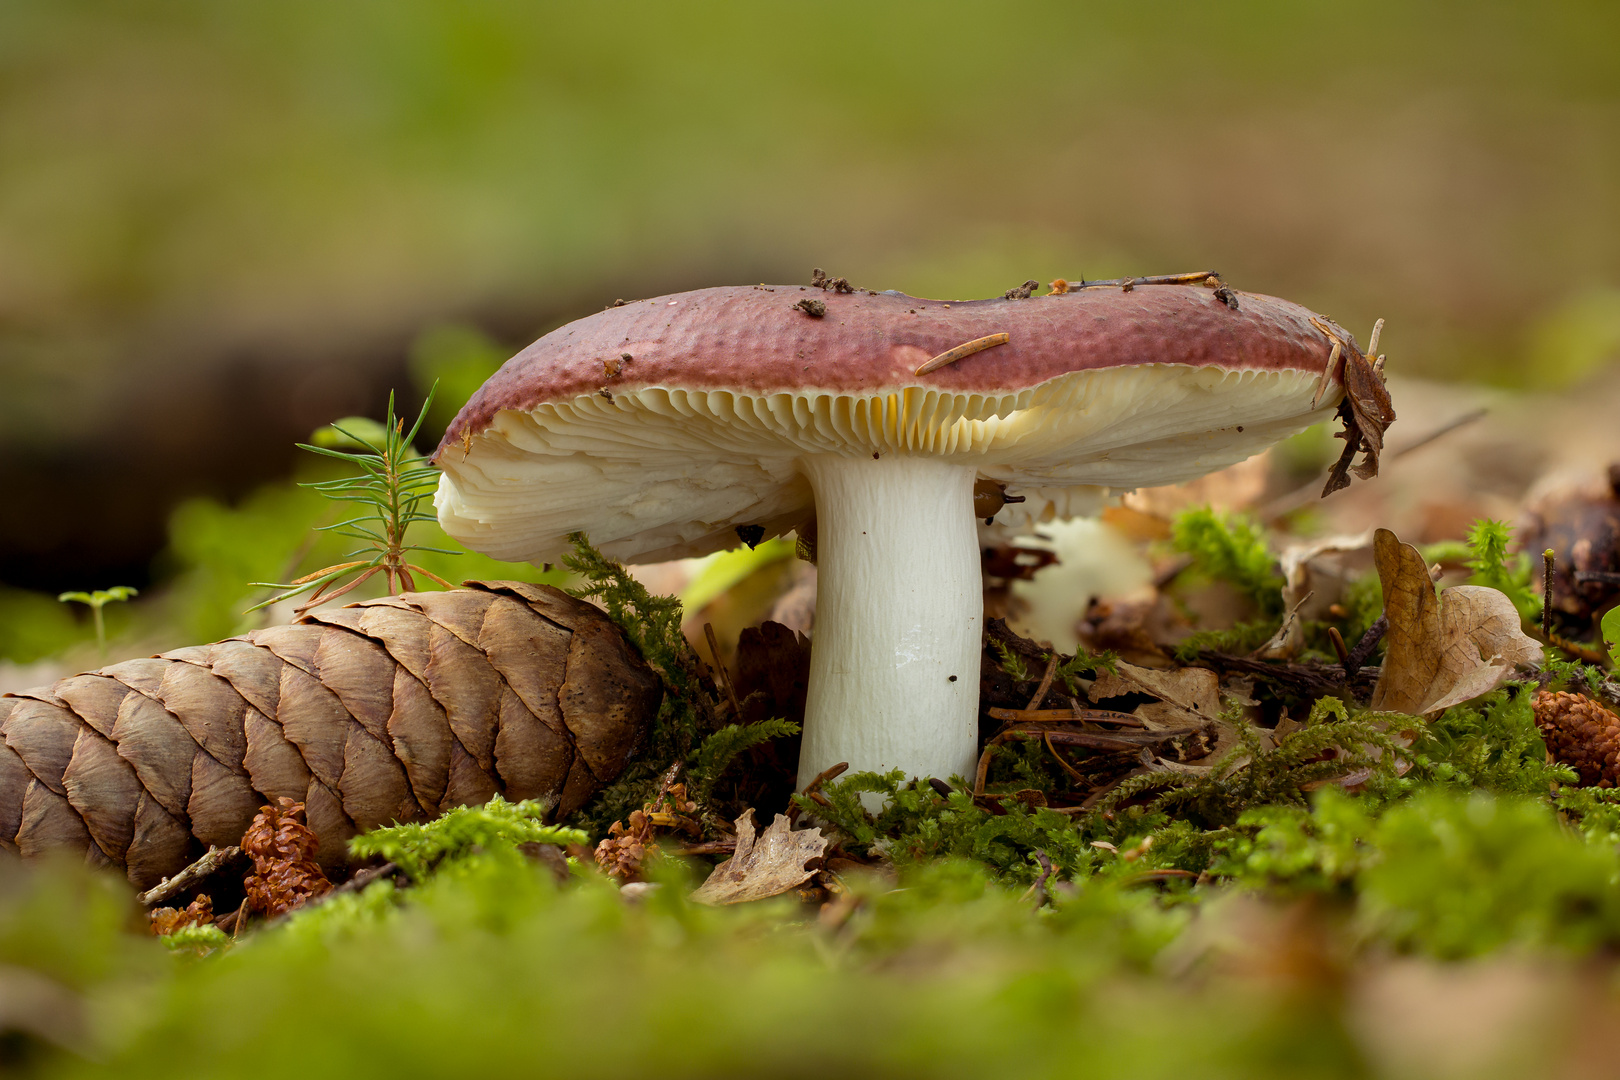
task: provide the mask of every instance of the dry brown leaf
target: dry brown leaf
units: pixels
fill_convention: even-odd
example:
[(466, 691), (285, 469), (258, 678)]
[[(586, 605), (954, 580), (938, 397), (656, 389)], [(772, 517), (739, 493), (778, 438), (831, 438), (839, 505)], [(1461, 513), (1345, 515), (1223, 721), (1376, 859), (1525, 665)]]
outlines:
[[(1385, 430), (1396, 418), (1391, 398), (1382, 376), (1371, 361), (1357, 349), (1350, 337), (1334, 324), (1331, 329), (1318, 322), (1331, 339), (1338, 340), (1343, 349), (1341, 377), (1346, 392), (1336, 415), (1344, 423), (1344, 430), (1335, 436), (1345, 440), (1346, 444), (1340, 458), (1332, 467), (1322, 497), (1349, 485), (1349, 473), (1367, 480), (1377, 475)], [(1362, 463), (1351, 465), (1357, 452), (1363, 453)]]
[(1438, 595), (1422, 556), (1412, 545), (1404, 544), (1389, 530), (1379, 529), (1374, 539), (1375, 557), (1385, 599), (1385, 611), (1389, 621), (1385, 661), (1370, 704), (1376, 710), (1417, 715), (1430, 714), (1489, 692), (1514, 677), (1517, 665), (1540, 665), (1542, 647), (1520, 630), (1520, 617), (1510, 600), (1498, 590), (1475, 586), (1456, 586)]
[[(1281, 593), (1287, 615), (1277, 633), (1254, 653), (1257, 658), (1292, 660), (1305, 648), (1304, 621), (1308, 618), (1322, 618), (1335, 590), (1326, 590), (1319, 596), (1317, 580), (1331, 578), (1318, 563), (1325, 556), (1362, 550), (1372, 543), (1373, 531), (1369, 529), (1358, 535), (1337, 535), (1288, 546), (1278, 558), (1286, 581)], [(1302, 614), (1308, 601), (1316, 601)]]
[(786, 815), (778, 814), (770, 827), (756, 837), (750, 809), (736, 820), (737, 844), (734, 856), (716, 867), (704, 884), (691, 894), (692, 900), (711, 905), (735, 904), (779, 895), (793, 889), (814, 875), (816, 869), (806, 869), (806, 864), (823, 856), (828, 842), (817, 828), (794, 831)]
[(1088, 695), (1094, 703), (1129, 694), (1145, 694), (1157, 698), (1170, 708), (1152, 705), (1141, 705), (1135, 714), (1151, 723), (1163, 726), (1209, 722), (1220, 714), (1219, 694), (1220, 684), (1218, 673), (1205, 668), (1149, 669), (1116, 660), (1115, 672), (1102, 672), (1093, 684)]

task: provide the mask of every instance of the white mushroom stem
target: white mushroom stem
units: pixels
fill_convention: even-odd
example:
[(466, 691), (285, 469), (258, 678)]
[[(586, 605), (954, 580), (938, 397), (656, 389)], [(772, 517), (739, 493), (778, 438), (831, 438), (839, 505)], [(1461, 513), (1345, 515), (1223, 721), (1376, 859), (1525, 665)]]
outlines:
[(816, 455), (801, 460), (816, 499), (817, 603), (799, 778), (801, 788), (820, 772), (842, 761), (856, 771), (901, 769), (908, 778), (971, 776), (975, 761), (983, 599), (973, 500), (976, 468), (922, 457), (888, 456), (881, 458)]

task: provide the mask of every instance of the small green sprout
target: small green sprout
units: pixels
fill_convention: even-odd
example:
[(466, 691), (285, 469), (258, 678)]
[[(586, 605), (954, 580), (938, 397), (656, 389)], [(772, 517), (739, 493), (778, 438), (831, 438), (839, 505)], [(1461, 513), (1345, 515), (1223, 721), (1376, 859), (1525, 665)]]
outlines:
[[(436, 383), (409, 432), (394, 414), (394, 395), (390, 394), (385, 425), (365, 420), (338, 421), (314, 435), (315, 444), (297, 444), (302, 449), (360, 466), (360, 475), (303, 484), (336, 501), (360, 503), (370, 512), (321, 528), (362, 542), (362, 546), (348, 553), (348, 561), (335, 564), (286, 583), (253, 582), (254, 586), (277, 590), (273, 596), (249, 609), (250, 613), (306, 592), (309, 597), (297, 608), (297, 615), (351, 591), (380, 572), (385, 576), (391, 592), (417, 589), (413, 574), (421, 574), (448, 589), (453, 584), (406, 559), (407, 553), (417, 550), (456, 555), (449, 550), (405, 543), (406, 532), (413, 523), (434, 519), (433, 513), (419, 509), (435, 488), (438, 473), (411, 445), (433, 401)], [(342, 446), (354, 446), (357, 450), (338, 449)]]
[(93, 616), (100, 659), (105, 663), (107, 657), (106, 638), (102, 609), (108, 602), (123, 602), (139, 594), (136, 588), (125, 586), (115, 586), (106, 590), (99, 590), (89, 593), (78, 591), (63, 592), (58, 597), (58, 601), (63, 603), (76, 602), (85, 604), (91, 608)]

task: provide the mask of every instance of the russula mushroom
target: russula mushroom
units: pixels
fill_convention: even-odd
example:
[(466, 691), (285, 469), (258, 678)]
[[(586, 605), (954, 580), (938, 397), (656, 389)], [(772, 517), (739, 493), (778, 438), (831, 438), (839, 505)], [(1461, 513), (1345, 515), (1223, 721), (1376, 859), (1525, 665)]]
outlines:
[[(819, 593), (799, 782), (836, 763), (936, 778), (971, 774), (975, 760), (982, 608), (979, 527), (986, 507), (1014, 529), (1091, 511), (1113, 490), (1181, 482), (1237, 462), (1329, 415), (1343, 397), (1345, 364), (1367, 365), (1349, 334), (1284, 300), (1195, 285), (1137, 286), (1081, 289), (1035, 298), (945, 302), (906, 296), (765, 286), (712, 288), (620, 305), (556, 329), (511, 359), (462, 409), (433, 458), (443, 472), (435, 503), (445, 531), (475, 550), (506, 560), (557, 561), (577, 530), (614, 558), (644, 562), (702, 555), (815, 522)], [(916, 370), (954, 349), (961, 357), (921, 375)], [(806, 313), (805, 298), (821, 301), (822, 313)]]

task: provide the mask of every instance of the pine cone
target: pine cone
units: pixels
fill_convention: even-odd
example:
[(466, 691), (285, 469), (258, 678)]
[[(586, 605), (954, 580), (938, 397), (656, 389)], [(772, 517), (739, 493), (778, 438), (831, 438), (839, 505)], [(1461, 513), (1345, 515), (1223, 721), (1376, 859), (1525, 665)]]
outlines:
[(1536, 721), (1553, 759), (1575, 769), (1583, 786), (1613, 787), (1620, 782), (1620, 716), (1593, 699), (1577, 693), (1542, 691), (1536, 695), (1533, 707)]
[(574, 811), (617, 775), (646, 732), (662, 697), (658, 678), (601, 611), (550, 587), (513, 582), (467, 582), (469, 588), (389, 597), (307, 615), (298, 622), (67, 678), (51, 686), (0, 698), (0, 845), (29, 856), (58, 846), (83, 850), (90, 863), (118, 865), (143, 890), (187, 865), (208, 845), (237, 845), (260, 807), (284, 797), (303, 804), (319, 845), (316, 858), (328, 871), (346, 868), (348, 838), (384, 824), (430, 819), (455, 806), (482, 803), (492, 797), (552, 799), (557, 819)]

